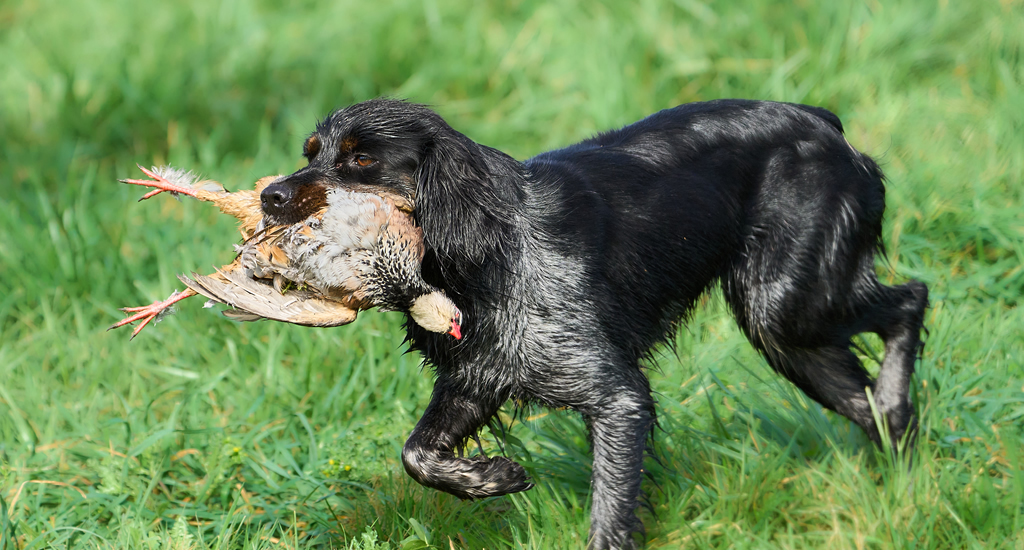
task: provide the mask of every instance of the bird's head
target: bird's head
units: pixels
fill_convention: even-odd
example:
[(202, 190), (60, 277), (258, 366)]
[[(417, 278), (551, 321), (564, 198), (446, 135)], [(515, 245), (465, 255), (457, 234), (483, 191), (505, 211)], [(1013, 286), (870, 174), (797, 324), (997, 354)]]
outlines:
[(448, 334), (452, 336), (457, 340), (461, 340), (462, 336), (461, 332), (462, 314), (460, 310), (452, 304), (454, 309), (450, 321)]
[(449, 334), (457, 340), (462, 339), (462, 314), (458, 307), (442, 292), (438, 290), (418, 297), (413, 300), (409, 313), (415, 323), (427, 330), (432, 332)]

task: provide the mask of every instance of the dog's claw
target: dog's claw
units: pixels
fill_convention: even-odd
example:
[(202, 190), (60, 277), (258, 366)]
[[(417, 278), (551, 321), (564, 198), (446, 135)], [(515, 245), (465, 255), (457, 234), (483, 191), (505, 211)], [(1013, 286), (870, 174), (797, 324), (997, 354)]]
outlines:
[(121, 308), (121, 312), (134, 314), (110, 326), (107, 330), (111, 330), (138, 321), (142, 321), (133, 331), (130, 337), (130, 340), (136, 336), (152, 321), (164, 313), (174, 304), (184, 299), (197, 294), (189, 288), (181, 292), (175, 291), (167, 300), (156, 302), (146, 306)]
[(174, 183), (154, 172), (142, 166), (137, 164), (138, 168), (147, 176), (152, 180), (126, 179), (121, 179), (120, 182), (124, 183), (156, 188), (141, 197), (139, 201), (145, 200), (163, 192), (179, 193), (191, 196), (196, 198), (197, 193), (196, 189)]

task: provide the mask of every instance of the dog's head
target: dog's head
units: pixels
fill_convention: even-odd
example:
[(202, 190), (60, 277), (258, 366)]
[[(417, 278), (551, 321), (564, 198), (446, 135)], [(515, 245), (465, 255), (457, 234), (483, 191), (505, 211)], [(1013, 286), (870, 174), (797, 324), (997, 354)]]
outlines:
[(328, 189), (337, 187), (389, 197), (404, 210), (412, 212), (416, 194), (416, 173), (425, 147), (429, 142), (432, 128), (441, 117), (418, 105), (393, 100), (373, 100), (336, 111), (319, 123), (303, 145), (303, 156), (309, 161), (307, 166), (274, 182), (261, 192), (261, 203), (264, 214), (277, 224), (292, 224), (304, 219), (324, 206)]
[(423, 231), (428, 248), (459, 263), (480, 263), (509, 232), (508, 219), (519, 202), (519, 185), (506, 185), (510, 179), (523, 180), (521, 165), (504, 154), (476, 143), (453, 129), (438, 115), (424, 106), (397, 100), (376, 99), (338, 110), (322, 121), (304, 144), (303, 155), (308, 161), (307, 166), (274, 182), (261, 192), (262, 210), (272, 224), (290, 225), (305, 219), (325, 205), (328, 190), (336, 187), (388, 196), (401, 208), (413, 212)]

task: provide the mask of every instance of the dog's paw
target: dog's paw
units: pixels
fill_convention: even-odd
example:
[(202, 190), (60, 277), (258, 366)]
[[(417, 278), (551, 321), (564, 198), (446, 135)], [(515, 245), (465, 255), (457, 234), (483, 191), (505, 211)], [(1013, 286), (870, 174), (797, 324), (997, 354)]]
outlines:
[(521, 465), (514, 461), (501, 456), (489, 458), (479, 456), (467, 459), (456, 459), (460, 464), (461, 477), (467, 482), (461, 487), (461, 492), (449, 491), (461, 498), (475, 499), (496, 496), (528, 490), (533, 487), (525, 470)]
[(501, 495), (528, 490), (533, 486), (524, 468), (519, 464), (505, 457), (493, 457), (477, 456), (469, 458), (456, 457), (449, 452), (426, 451), (407, 447), (403, 453), (403, 461), (408, 473), (421, 484), (452, 494), (463, 499), (475, 499)]

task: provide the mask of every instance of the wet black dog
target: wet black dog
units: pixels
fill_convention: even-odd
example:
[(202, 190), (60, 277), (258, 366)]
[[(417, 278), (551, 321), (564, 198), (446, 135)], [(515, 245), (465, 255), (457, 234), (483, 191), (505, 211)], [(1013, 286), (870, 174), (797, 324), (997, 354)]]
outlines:
[[(634, 547), (642, 526), (636, 516), (645, 444), (655, 420), (654, 402), (641, 365), (653, 346), (671, 337), (682, 317), (704, 291), (718, 280), (742, 329), (772, 367), (821, 404), (851, 419), (879, 441), (865, 388), (870, 388), (896, 442), (916, 426), (908, 388), (919, 346), (928, 289), (919, 281), (888, 288), (874, 275), (884, 207), (883, 177), (877, 165), (846, 142), (839, 119), (825, 109), (791, 104), (730, 100), (685, 105), (657, 113), (633, 125), (521, 162), (467, 138), (426, 107), (393, 100), (374, 100), (339, 110), (323, 121), (305, 144), (308, 166), (268, 187), (262, 194), (264, 213), (282, 224), (303, 219), (322, 203), (323, 189), (335, 186), (394, 195), (413, 205), (425, 235), (424, 279), (447, 292), (466, 315), (462, 341), (406, 323), (410, 339), (438, 374), (431, 403), (403, 449), (405, 470), (420, 483), (468, 499), (523, 491), (531, 486), (522, 467), (506, 458), (460, 457), (454, 453), (510, 399), (579, 410), (589, 427), (594, 455), (591, 548)], [(853, 334), (874, 331), (885, 341), (885, 357), (877, 380), (872, 381), (850, 348)]]

